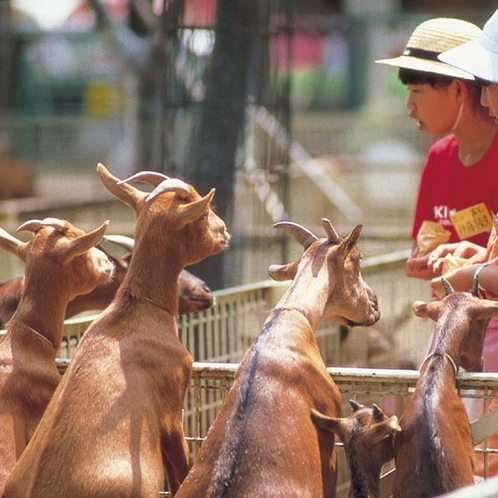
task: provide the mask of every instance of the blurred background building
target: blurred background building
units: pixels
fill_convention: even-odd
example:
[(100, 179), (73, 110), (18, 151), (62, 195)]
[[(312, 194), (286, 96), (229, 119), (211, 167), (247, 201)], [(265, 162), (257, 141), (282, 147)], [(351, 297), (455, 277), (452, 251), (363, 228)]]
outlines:
[[(96, 225), (102, 213), (94, 205), (105, 194), (95, 175), (95, 163), (102, 162), (117, 176), (124, 177), (144, 168), (191, 180), (202, 194), (216, 186), (216, 205), (233, 235), (233, 244), (227, 252), (194, 269), (215, 289), (265, 279), (268, 265), (293, 257), (294, 248), (271, 227), (276, 220), (291, 219), (321, 233), (320, 218), (329, 217), (343, 235), (360, 222), (364, 225), (365, 252), (369, 255), (410, 246), (408, 238), (422, 158), (430, 142), (407, 117), (404, 88), (397, 80), (397, 70), (374, 64), (375, 59), (400, 54), (413, 28), (423, 20), (436, 16), (459, 17), (482, 26), (496, 8), (496, 2), (483, 0), (54, 0), (0, 0), (0, 175), (4, 184), (18, 181), (27, 187), (26, 171), (32, 176), (33, 189), (18, 193), (14, 188), (3, 197), (28, 196), (28, 200), (0, 202), (0, 221), (4, 227), (43, 208), (41, 202), (53, 207), (51, 215), (64, 217), (73, 206), (83, 206), (71, 221)], [(133, 234), (133, 216), (124, 209), (110, 224), (117, 231)]]

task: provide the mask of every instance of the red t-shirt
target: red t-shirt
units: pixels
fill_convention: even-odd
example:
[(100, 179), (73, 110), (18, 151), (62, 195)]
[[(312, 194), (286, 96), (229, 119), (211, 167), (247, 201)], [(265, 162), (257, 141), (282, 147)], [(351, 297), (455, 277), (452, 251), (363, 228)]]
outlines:
[[(450, 242), (459, 242), (460, 240), (451, 222), (449, 215), (453, 213), (477, 204), (484, 203), (487, 207), (491, 215), (498, 212), (498, 132), (490, 147), (481, 160), (470, 166), (463, 166), (458, 157), (458, 145), (453, 134), (448, 135), (436, 141), (429, 149), (424, 165), (421, 176), (415, 213), (411, 236), (415, 239), (423, 220), (439, 222), (445, 229), (451, 232)], [(484, 232), (467, 239), (486, 248), (490, 232)]]

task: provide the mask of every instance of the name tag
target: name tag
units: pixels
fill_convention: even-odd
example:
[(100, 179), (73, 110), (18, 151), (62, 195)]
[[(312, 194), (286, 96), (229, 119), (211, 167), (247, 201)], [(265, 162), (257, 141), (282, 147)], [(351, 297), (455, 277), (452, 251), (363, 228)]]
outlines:
[(451, 221), (460, 239), (463, 240), (467, 239), (481, 233), (490, 231), (493, 225), (493, 219), (487, 207), (484, 203), (480, 203), (452, 214), (450, 216)]

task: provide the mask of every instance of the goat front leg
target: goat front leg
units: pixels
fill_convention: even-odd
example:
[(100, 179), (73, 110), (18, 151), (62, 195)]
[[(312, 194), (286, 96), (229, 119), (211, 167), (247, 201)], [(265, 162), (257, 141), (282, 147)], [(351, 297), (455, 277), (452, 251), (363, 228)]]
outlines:
[(168, 483), (170, 494), (174, 496), (191, 468), (191, 464), (188, 446), (185, 439), (182, 423), (180, 420), (172, 422), (172, 429), (168, 436), (163, 437), (162, 446), (163, 463)]

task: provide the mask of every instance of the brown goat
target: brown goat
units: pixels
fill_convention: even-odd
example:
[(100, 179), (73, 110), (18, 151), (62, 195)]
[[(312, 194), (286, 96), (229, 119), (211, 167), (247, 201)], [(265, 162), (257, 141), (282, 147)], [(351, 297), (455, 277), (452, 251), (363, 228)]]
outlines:
[(348, 498), (379, 498), (380, 473), (383, 465), (394, 458), (394, 440), (396, 433), (401, 430), (396, 415), (389, 417), (375, 404), (371, 407), (364, 406), (353, 400), (349, 400), (354, 411), (346, 418), (328, 417), (313, 409), (312, 410), (312, 418), (316, 426), (323, 430), (333, 432), (340, 438), (344, 445), (344, 449), (350, 472), (351, 483)]
[[(82, 312), (96, 310), (102, 310), (110, 304), (123, 280), (128, 268), (132, 253), (118, 256), (100, 246), (96, 246), (103, 251), (114, 265), (115, 270), (113, 279), (96, 287), (92, 292), (78, 296), (70, 301), (66, 309), (66, 319)], [(214, 306), (214, 296), (205, 282), (183, 268), (178, 279), (178, 314), (181, 315), (193, 312), (199, 312)], [(0, 328), (4, 327), (17, 308), (24, 289), (24, 277), (22, 276), (0, 283)]]
[[(136, 211), (135, 247), (128, 271), (114, 301), (85, 332), (72, 361), (28, 446), (9, 477), (4, 495), (8, 497), (96, 497), (103, 498), (138, 497), (149, 498), (158, 496), (166, 475), (173, 496), (190, 468), (189, 454), (184, 436), (181, 415), (185, 392), (191, 375), (192, 357), (178, 339), (176, 321), (178, 301), (177, 280), (182, 268), (219, 252), (227, 246), (229, 239), (224, 222), (209, 208), (215, 189), (202, 198), (190, 184), (156, 173), (142, 172), (125, 181), (120, 181), (99, 164), (98, 173), (106, 188)], [(151, 192), (143, 192), (125, 182), (134, 180), (150, 183), (156, 188)]]
[(32, 220), (23, 224), (18, 230), (32, 230), (35, 236), (27, 243), (23, 243), (0, 228), (0, 247), (20, 258), (26, 265), (25, 290), (18, 307), (7, 326), (7, 331), (0, 344), (0, 492), (3, 490), (7, 474), (11, 471), (32, 435), (60, 379), (55, 360), (61, 342), (65, 309), (67, 302), (81, 292), (88, 292), (111, 276), (114, 267), (104, 254), (93, 247), (100, 241), (108, 223), (87, 234), (65, 221), (50, 218), (43, 221)]
[(319, 239), (303, 227), (287, 221), (276, 225), (297, 239), (306, 248), (300, 259), (287, 265), (271, 265), (269, 273), (276, 280), (293, 280), (292, 284), (267, 318), (260, 333), (241, 361), (232, 387), (202, 445), (191, 470), (177, 494), (177, 498), (213, 497), (236, 498), (262, 496), (277, 498), (296, 496), (303, 498), (335, 497), (336, 493), (336, 458), (333, 434), (317, 430), (310, 417), (311, 407), (331, 416), (339, 416), (342, 402), (340, 391), (328, 373), (316, 342), (316, 330), (323, 319), (346, 325), (372, 325), (380, 318), (375, 295), (362, 279), (360, 268), (360, 252), (356, 245), (362, 227), (358, 225), (347, 238), (341, 239), (329, 221), (324, 218), (323, 225), (328, 238)]
[(460, 365), (468, 371), (481, 371), (483, 343), (485, 334), (490, 318), (498, 314), (498, 302), (480, 299), (468, 292), (453, 292), (446, 281), (447, 295), (442, 300), (428, 303), (418, 301), (413, 304), (414, 313), (420, 317), (429, 317), (436, 322), (431, 347), (420, 368), (420, 374), (412, 398), (400, 418), (401, 431), (395, 439), (395, 455), (396, 471), (393, 490), (395, 498), (417, 498), (438, 496), (473, 483), (474, 452), (469, 421), (462, 401), (456, 392), (455, 379)]

